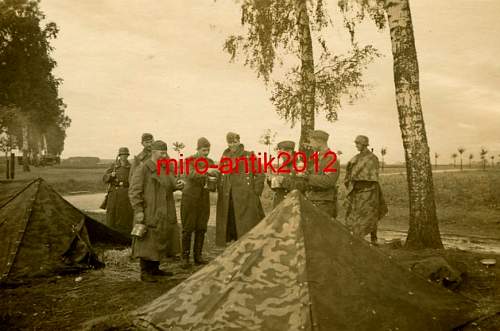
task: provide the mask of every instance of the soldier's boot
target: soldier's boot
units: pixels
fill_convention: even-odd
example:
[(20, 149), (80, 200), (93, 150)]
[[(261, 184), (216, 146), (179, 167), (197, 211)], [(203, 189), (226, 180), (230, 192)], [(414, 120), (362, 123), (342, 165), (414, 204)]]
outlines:
[(202, 254), (205, 235), (205, 231), (197, 231), (195, 232), (194, 251), (194, 261), (195, 265), (203, 265), (208, 264), (208, 261), (207, 261), (202, 258)]
[(372, 245), (378, 246), (378, 240), (377, 233), (378, 232), (374, 231), (370, 233), (370, 237)]
[(140, 277), (141, 281), (146, 282), (157, 282), (157, 280), (152, 273), (151, 263), (152, 262), (144, 259), (140, 259), (141, 276)]
[(173, 276), (173, 272), (167, 271), (166, 271), (159, 269), (160, 262), (158, 261), (151, 261), (151, 272), (153, 276)]
[(189, 269), (191, 266), (189, 259), (191, 247), (191, 244), (192, 232), (184, 232), (183, 230), (182, 235), (182, 251), (183, 249), (182, 256), (182, 263), (181, 268), (185, 269)]

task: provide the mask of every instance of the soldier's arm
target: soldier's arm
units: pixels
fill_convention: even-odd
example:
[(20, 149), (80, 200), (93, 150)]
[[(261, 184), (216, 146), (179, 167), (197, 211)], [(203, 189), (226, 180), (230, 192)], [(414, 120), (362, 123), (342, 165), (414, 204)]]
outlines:
[(144, 212), (144, 167), (138, 167), (132, 176), (132, 180), (131, 180), (128, 193), (131, 205), (136, 215), (139, 212)]
[(138, 161), (136, 156), (134, 156), (134, 158), (131, 163), (129, 174), (129, 183), (133, 182), (132, 181), (132, 178), (135, 171), (137, 169)]
[(311, 186), (326, 189), (331, 188), (336, 186), (339, 177), (340, 171), (340, 162), (337, 160), (333, 166), (333, 168), (337, 170), (336, 172), (331, 172), (323, 173), (322, 168), (325, 168), (320, 166), (320, 173), (314, 174), (316, 173), (310, 174), (307, 177), (308, 184)]
[[(189, 167), (188, 165), (189, 172), (186, 176), (186, 178), (193, 180), (197, 182), (201, 182), (205, 180), (205, 174), (202, 174), (196, 171), (195, 164), (196, 158), (192, 158), (191, 162), (190, 160), (189, 163)], [(204, 164), (203, 166), (201, 162), (199, 165), (199, 170), (204, 170)], [(211, 164), (211, 160), (207, 158), (209, 165)]]
[(252, 169), (250, 158), (253, 155), (255, 155), (254, 152), (247, 152), (249, 153), (245, 156), (250, 159), (249, 160), (249, 170), (250, 174), (253, 178), (253, 182), (254, 192), (259, 196), (261, 195), (264, 189), (264, 187), (266, 179), (266, 175), (262, 173), (257, 172), (253, 172), (251, 169)]
[(113, 163), (106, 171), (103, 177), (103, 182), (105, 183), (109, 183), (114, 178), (111, 175), (112, 171), (113, 172), (115, 164)]

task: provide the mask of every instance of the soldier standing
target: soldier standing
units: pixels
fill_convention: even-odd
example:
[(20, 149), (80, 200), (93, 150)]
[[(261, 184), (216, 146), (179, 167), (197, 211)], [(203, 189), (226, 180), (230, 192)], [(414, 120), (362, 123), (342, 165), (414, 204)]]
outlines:
[(171, 276), (172, 272), (163, 271), (159, 269), (160, 260), (168, 255), (178, 244), (173, 234), (174, 228), (177, 228), (177, 220), (173, 192), (183, 188), (183, 183), (176, 180), (175, 175), (171, 172), (167, 175), (165, 171), (157, 174), (157, 160), (168, 157), (167, 144), (162, 141), (155, 141), (151, 146), (152, 153), (150, 158), (138, 166), (133, 175), (129, 193), (130, 200), (134, 211), (134, 224), (144, 224), (147, 230), (141, 238), (134, 238), (132, 245), (132, 256), (140, 258), (141, 272), (141, 280), (149, 282), (156, 282), (155, 276)]
[(240, 143), (240, 138), (237, 133), (229, 132), (226, 137), (228, 147), (223, 153), (223, 157), (232, 159), (234, 168), (230, 174), (222, 174), (218, 187), (217, 213), (216, 220), (216, 244), (219, 246), (224, 246), (229, 242), (236, 240), (250, 230), (264, 218), (264, 213), (260, 199), (264, 186), (265, 176), (262, 174), (246, 170), (243, 162), (236, 162), (236, 159), (246, 158), (250, 159), (254, 152), (244, 150), (244, 145)]
[[(293, 165), (292, 161), (295, 147), (295, 142), (287, 140), (286, 141), (282, 141), (277, 144), (278, 152), (278, 159), (281, 152), (285, 152), (290, 156), (289, 163), (284, 167), (291, 172), (288, 174), (269, 174), (267, 179), (267, 183), (273, 192), (273, 208), (275, 208), (286, 196), (292, 189)], [(280, 158), (280, 160), (286, 160), (285, 156), (284, 158)]]
[(132, 229), (133, 217), (133, 213), (128, 194), (129, 182), (130, 164), (128, 160), (129, 152), (128, 147), (119, 148), (118, 156), (114, 163), (107, 170), (103, 177), (103, 181), (108, 184), (108, 190), (106, 210), (106, 225), (120, 232), (129, 236)]
[(368, 137), (360, 135), (355, 140), (355, 144), (359, 153), (352, 158), (348, 163), (346, 169), (346, 176), (344, 182), (347, 189), (346, 206), (346, 225), (352, 232), (355, 236), (364, 237), (369, 233), (371, 236), (371, 242), (377, 244), (377, 228), (379, 220), (387, 214), (388, 209), (382, 194), (381, 188), (378, 180), (379, 174), (379, 163), (378, 159), (372, 152), (368, 150), (369, 142)]
[(308, 170), (304, 176), (305, 182), (305, 196), (317, 207), (335, 219), (337, 215), (337, 182), (340, 171), (340, 161), (338, 160), (328, 168), (336, 169), (336, 172), (329, 172), (325, 171), (332, 161), (333, 155), (327, 153), (330, 151), (328, 143), (329, 134), (321, 130), (316, 130), (311, 133), (310, 140), (310, 145), (313, 151), (317, 153), (318, 172), (316, 170), (312, 160), (308, 160), (309, 165)]
[(129, 180), (130, 183), (133, 173), (138, 166), (140, 164), (144, 162), (150, 158), (151, 156), (151, 146), (153, 142), (153, 135), (149, 133), (143, 133), (141, 139), (141, 143), (143, 147), (143, 151), (142, 151), (137, 155), (135, 156), (133, 161), (131, 165)]
[[(185, 185), (182, 193), (181, 208), (182, 232), (182, 242), (183, 268), (190, 268), (189, 258), (191, 249), (192, 234), (195, 233), (193, 252), (195, 265), (202, 265), (208, 263), (202, 257), (203, 245), (208, 222), (210, 214), (210, 193), (206, 185), (209, 176), (217, 178), (217, 170), (213, 168), (208, 168), (206, 175), (196, 171), (195, 162), (201, 170), (214, 164), (214, 161), (208, 157), (210, 150), (210, 142), (204, 137), (200, 137), (197, 142), (197, 152), (188, 158), (193, 160), (189, 163), (189, 169), (188, 173), (185, 177)], [(203, 159), (207, 162), (197, 162), (198, 159)]]

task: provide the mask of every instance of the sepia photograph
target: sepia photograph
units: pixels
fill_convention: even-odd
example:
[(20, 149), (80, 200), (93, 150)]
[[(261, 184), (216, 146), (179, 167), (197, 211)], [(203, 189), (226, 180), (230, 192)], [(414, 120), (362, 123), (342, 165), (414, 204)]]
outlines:
[(129, 331), (133, 330), (212, 331), (500, 331), (500, 0), (0, 0), (0, 330), (44, 330)]

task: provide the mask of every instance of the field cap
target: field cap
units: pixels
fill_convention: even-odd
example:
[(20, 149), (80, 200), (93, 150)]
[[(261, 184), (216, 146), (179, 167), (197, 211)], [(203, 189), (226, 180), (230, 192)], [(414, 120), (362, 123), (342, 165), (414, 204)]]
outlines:
[(129, 150), (127, 147), (120, 147), (118, 153), (118, 155), (130, 155)]
[(311, 134), (311, 138), (314, 139), (324, 141), (328, 141), (329, 135), (328, 133), (322, 130), (314, 130)]
[(143, 133), (141, 139), (142, 142), (152, 140), (154, 139), (152, 134), (150, 133)]
[(167, 145), (164, 141), (158, 140), (155, 140), (151, 146), (152, 151), (153, 150), (160, 151), (167, 151)]
[(240, 137), (239, 134), (232, 132), (228, 132), (226, 136), (226, 141), (229, 143), (238, 142), (240, 141)]
[(358, 135), (355, 140), (355, 143), (359, 143), (363, 145), (368, 146), (369, 144), (369, 138), (366, 136), (362, 135)]
[(202, 137), (198, 139), (197, 144), (197, 149), (205, 148), (209, 148), (210, 147), (210, 143), (207, 138), (203, 137)]
[(294, 150), (295, 148), (295, 142), (289, 140), (285, 140), (278, 143), (277, 146), (279, 150)]

